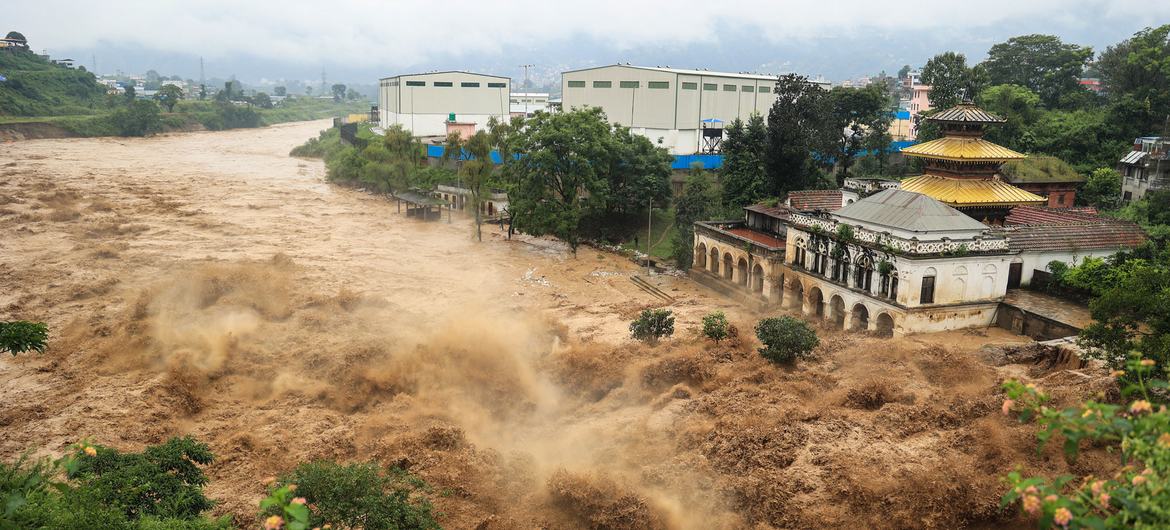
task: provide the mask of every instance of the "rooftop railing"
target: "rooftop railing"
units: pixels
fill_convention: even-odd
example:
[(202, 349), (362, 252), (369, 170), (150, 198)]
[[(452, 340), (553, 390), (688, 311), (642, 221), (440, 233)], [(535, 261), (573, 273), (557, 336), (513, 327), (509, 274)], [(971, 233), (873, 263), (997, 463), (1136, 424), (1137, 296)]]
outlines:
[[(906, 254), (940, 254), (964, 252), (1005, 252), (1009, 250), (1009, 239), (1005, 237), (989, 236), (978, 236), (968, 239), (957, 239), (943, 238), (939, 240), (923, 241), (915, 237), (907, 239), (893, 235), (887, 232), (879, 232), (856, 226), (848, 225), (852, 227), (854, 240), (858, 243), (884, 247)], [(819, 218), (793, 212), (788, 219), (794, 227), (823, 232), (830, 235), (835, 234), (842, 223), (835, 220)]]

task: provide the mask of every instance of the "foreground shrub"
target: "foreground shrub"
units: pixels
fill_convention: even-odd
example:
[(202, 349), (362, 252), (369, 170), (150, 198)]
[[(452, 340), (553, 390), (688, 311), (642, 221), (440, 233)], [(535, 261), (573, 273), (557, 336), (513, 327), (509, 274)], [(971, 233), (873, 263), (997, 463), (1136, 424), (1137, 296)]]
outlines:
[(762, 356), (771, 361), (778, 363), (784, 363), (791, 362), (799, 358), (805, 358), (820, 343), (816, 334), (804, 321), (786, 316), (776, 318), (766, 318), (759, 321), (755, 328), (757, 336), (764, 346), (758, 350)]
[[(299, 512), (295, 505), (308, 505), (312, 507), (308, 517), (309, 527), (320, 527), (327, 523), (336, 528), (361, 528), (365, 530), (400, 529), (440, 529), (433, 516), (431, 503), (420, 494), (427, 488), (423, 481), (397, 468), (384, 472), (374, 463), (342, 465), (333, 462), (321, 461), (301, 465), (280, 479), (278, 487), (262, 507), (267, 515), (288, 518), (291, 527), (299, 513), (290, 513), (289, 509)], [(287, 492), (295, 492), (296, 497), (290, 497)], [(281, 488), (287, 491), (281, 498)]]
[(0, 463), (0, 529), (19, 528), (90, 528), (136, 530), (209, 530), (230, 528), (230, 516), (214, 521), (201, 515), (212, 503), (202, 495), (202, 485), (207, 480), (196, 464), (210, 462), (211, 456), (206, 447), (190, 438), (175, 438), (165, 444), (148, 448), (142, 453), (121, 453), (104, 447), (85, 444), (74, 445), (72, 453), (58, 460), (22, 458), (11, 464)]
[(1049, 397), (1031, 384), (1025, 385), (1013, 380), (1003, 384), (1008, 398), (1003, 405), (1005, 415), (1016, 411), (1021, 421), (1036, 421), (1043, 430), (1038, 433), (1038, 450), (1060, 435), (1066, 460), (1072, 461), (1077, 457), (1082, 441), (1089, 441), (1096, 446), (1105, 445), (1108, 451), (1120, 453), (1123, 466), (1111, 476), (1101, 477), (1092, 476), (1024, 477), (1018, 471), (1010, 473), (1006, 479), (1011, 489), (1002, 498), (1001, 505), (1007, 506), (1018, 502), (1025, 513), (1038, 519), (1040, 526), (1055, 528), (1170, 528), (1170, 414), (1164, 405), (1156, 407), (1150, 402), (1167, 389), (1166, 381), (1150, 380), (1155, 364), (1152, 360), (1132, 357), (1125, 371), (1116, 371), (1114, 375), (1130, 382), (1122, 392), (1133, 400), (1126, 406), (1088, 401), (1079, 407), (1057, 410), (1046, 407)]
[(642, 311), (638, 318), (631, 322), (629, 328), (633, 338), (646, 342), (655, 343), (661, 338), (673, 335), (674, 329), (674, 318), (671, 310), (663, 309), (647, 309)]
[(162, 122), (158, 106), (153, 102), (140, 100), (131, 102), (125, 107), (117, 109), (107, 118), (112, 129), (118, 136), (145, 136), (162, 131)]
[(714, 311), (704, 316), (702, 320), (702, 332), (704, 336), (718, 343), (729, 336), (729, 323), (725, 315), (722, 311)]
[(44, 352), (48, 336), (48, 329), (45, 323), (22, 321), (12, 321), (10, 322), (0, 322), (0, 352), (8, 351), (15, 356), (16, 354), (34, 350), (40, 353)]

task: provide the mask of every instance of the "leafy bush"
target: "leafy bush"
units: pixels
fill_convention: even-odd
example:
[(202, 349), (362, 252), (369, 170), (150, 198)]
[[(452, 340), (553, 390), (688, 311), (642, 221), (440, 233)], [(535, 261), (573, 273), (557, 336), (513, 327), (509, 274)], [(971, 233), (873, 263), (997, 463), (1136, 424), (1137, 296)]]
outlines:
[(7, 351), (14, 355), (33, 350), (43, 354), (48, 337), (48, 329), (46, 323), (22, 321), (12, 321), (10, 322), (0, 322), (0, 352)]
[(282, 487), (299, 496), (291, 499), (285, 494), (285, 502), (279, 499), (262, 506), (268, 515), (297, 516), (287, 512), (286, 508), (293, 504), (307, 504), (313, 507), (308, 519), (311, 527), (318, 527), (328, 523), (337, 528), (361, 528), (365, 530), (400, 529), (440, 529), (433, 516), (431, 503), (420, 494), (428, 487), (423, 481), (396, 467), (385, 473), (374, 463), (342, 465), (333, 462), (321, 461), (301, 465), (280, 480), (273, 495), (278, 498)]
[(141, 453), (121, 453), (114, 449), (95, 445), (79, 449), (75, 455), (77, 465), (68, 471), (68, 478), (77, 480), (85, 489), (104, 505), (123, 510), (128, 520), (145, 516), (190, 519), (211, 508), (214, 504), (203, 495), (202, 488), (208, 481), (199, 465), (209, 465), (214, 458), (207, 445), (188, 436), (172, 439), (161, 445), (148, 447)]
[(714, 311), (704, 316), (702, 320), (703, 327), (702, 332), (704, 336), (718, 343), (728, 337), (728, 333), (729, 323), (725, 315), (722, 311)]
[(758, 350), (762, 356), (773, 362), (780, 363), (787, 363), (799, 358), (805, 358), (820, 343), (816, 334), (804, 321), (786, 316), (775, 318), (766, 318), (759, 321), (755, 328), (757, 336), (764, 346)]
[(673, 335), (674, 329), (674, 318), (671, 310), (663, 309), (647, 309), (642, 311), (639, 317), (630, 323), (629, 328), (634, 339), (655, 344), (660, 338)]
[(162, 131), (162, 122), (158, 106), (152, 101), (132, 101), (126, 106), (116, 110), (107, 118), (114, 132), (120, 136), (145, 136)]
[(1025, 385), (1015, 380), (1004, 383), (1007, 396), (1002, 408), (1005, 414), (1017, 412), (1021, 421), (1035, 420), (1043, 430), (1038, 433), (1039, 450), (1059, 435), (1063, 440), (1065, 459), (1075, 460), (1083, 441), (1106, 446), (1108, 450), (1119, 452), (1124, 465), (1110, 477), (1023, 477), (1019, 471), (1010, 473), (1007, 478), (1010, 488), (1000, 501), (1004, 507), (1018, 502), (1025, 513), (1038, 519), (1042, 527), (1069, 528), (1170, 528), (1170, 440), (1170, 415), (1165, 406), (1153, 407), (1157, 392), (1165, 393), (1166, 381), (1151, 379), (1155, 362), (1134, 356), (1130, 358), (1126, 371), (1117, 371), (1113, 374), (1128, 383), (1122, 393), (1134, 399), (1126, 406), (1089, 401), (1078, 407), (1059, 410), (1046, 407), (1049, 397), (1031, 384)]
[[(210, 504), (202, 494), (201, 483), (206, 482), (192, 457), (209, 461), (210, 455), (202, 445), (189, 438), (176, 438), (160, 446), (149, 447), (143, 453), (121, 454), (109, 449), (84, 443), (75, 445), (71, 454), (56, 460), (42, 459), (34, 461), (23, 458), (12, 464), (0, 463), (0, 499), (4, 503), (0, 514), (0, 528), (94, 528), (124, 530), (209, 530), (230, 528), (230, 517), (212, 520), (200, 515)], [(69, 481), (60, 482), (62, 472)], [(180, 487), (172, 487), (177, 482), (183, 482)]]

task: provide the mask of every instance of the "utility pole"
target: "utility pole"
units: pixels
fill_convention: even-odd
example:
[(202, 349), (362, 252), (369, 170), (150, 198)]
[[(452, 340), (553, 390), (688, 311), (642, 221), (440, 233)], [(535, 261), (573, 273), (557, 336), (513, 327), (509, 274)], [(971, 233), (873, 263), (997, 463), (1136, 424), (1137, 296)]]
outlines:
[(320, 90), (322, 95), (326, 94), (326, 73), (323, 67), (321, 75), (321, 88)]
[(524, 99), (525, 117), (527, 117), (528, 113), (528, 96), (527, 98), (529, 87), (529, 68), (535, 66), (531, 64), (525, 64), (519, 66), (524, 69), (525, 76), (524, 91), (525, 95)]
[(96, 76), (98, 75), (97, 71), (96, 60), (96, 54), (91, 54), (91, 65), (92, 73)]

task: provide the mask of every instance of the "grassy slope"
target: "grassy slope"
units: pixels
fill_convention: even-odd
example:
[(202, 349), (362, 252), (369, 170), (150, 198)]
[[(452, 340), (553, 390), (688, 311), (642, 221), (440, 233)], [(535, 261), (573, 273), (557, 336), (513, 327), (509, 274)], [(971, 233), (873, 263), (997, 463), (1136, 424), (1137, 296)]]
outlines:
[(14, 51), (2, 50), (0, 54), (0, 73), (8, 79), (0, 84), (0, 119), (15, 116), (53, 116), (93, 114), (101, 105), (106, 90), (90, 73), (53, 64), (29, 51)]

